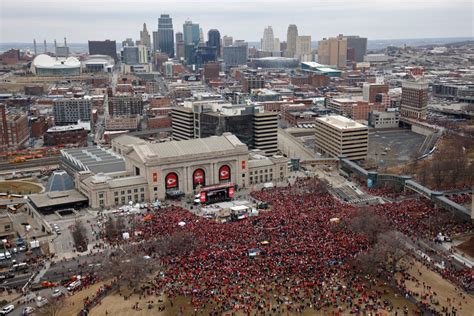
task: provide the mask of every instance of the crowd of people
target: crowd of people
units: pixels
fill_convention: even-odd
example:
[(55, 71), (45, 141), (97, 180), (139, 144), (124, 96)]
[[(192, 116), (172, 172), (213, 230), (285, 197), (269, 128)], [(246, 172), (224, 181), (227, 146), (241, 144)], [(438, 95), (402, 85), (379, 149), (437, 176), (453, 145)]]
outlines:
[[(161, 257), (164, 270), (157, 276), (146, 290), (148, 294), (164, 292), (171, 301), (180, 296), (190, 297), (195, 312), (210, 310), (216, 313), (235, 310), (247, 312), (260, 310), (277, 313), (286, 311), (298, 313), (307, 310), (365, 313), (393, 309), (391, 302), (381, 298), (384, 294), (376, 280), (369, 280), (357, 273), (352, 263), (355, 256), (369, 247), (366, 236), (352, 232), (335, 219), (349, 218), (356, 208), (339, 202), (323, 189), (318, 181), (313, 179), (298, 179), (294, 185), (251, 193), (255, 199), (271, 204), (271, 210), (248, 220), (223, 224), (198, 217), (186, 210), (176, 206), (154, 211), (152, 220), (135, 223), (136, 229), (140, 231), (139, 238), (152, 238), (184, 231), (192, 235), (198, 245), (186, 256), (167, 255)], [(453, 233), (469, 229), (468, 224), (444, 218), (443, 222), (436, 221), (434, 210), (427, 202), (419, 200), (409, 200), (397, 203), (390, 203), (373, 207), (373, 211), (386, 217), (395, 228), (413, 238), (430, 237), (439, 232)], [(407, 314), (416, 313), (405, 308)]]

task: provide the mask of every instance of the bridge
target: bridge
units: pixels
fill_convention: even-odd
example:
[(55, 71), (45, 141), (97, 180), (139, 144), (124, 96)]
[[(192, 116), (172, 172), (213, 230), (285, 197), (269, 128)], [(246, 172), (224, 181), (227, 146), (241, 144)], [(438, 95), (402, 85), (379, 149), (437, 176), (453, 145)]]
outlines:
[(343, 156), (338, 158), (340, 159), (341, 167), (354, 173), (361, 178), (365, 179), (369, 183), (370, 181), (372, 186), (377, 186), (378, 183), (388, 181), (394, 181), (400, 184), (404, 190), (409, 189), (432, 201), (436, 205), (451, 211), (457, 215), (467, 220), (474, 220), (474, 212), (472, 212), (467, 208), (452, 201), (445, 196), (443, 192), (432, 190), (411, 179), (411, 177), (406, 175), (380, 174), (377, 172), (366, 170), (354, 162)]
[(300, 163), (300, 165), (308, 165), (313, 166), (325, 164), (337, 164), (339, 163), (339, 159), (337, 158), (318, 158), (314, 159), (302, 160)]

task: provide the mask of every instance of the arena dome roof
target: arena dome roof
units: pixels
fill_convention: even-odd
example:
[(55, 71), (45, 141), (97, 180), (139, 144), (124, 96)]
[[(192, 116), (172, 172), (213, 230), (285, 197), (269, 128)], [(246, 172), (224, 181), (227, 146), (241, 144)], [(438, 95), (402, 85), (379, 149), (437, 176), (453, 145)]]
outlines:
[(62, 58), (54, 57), (44, 54), (40, 54), (33, 59), (32, 65), (36, 68), (77, 68), (81, 66), (81, 64), (79, 60), (75, 57)]

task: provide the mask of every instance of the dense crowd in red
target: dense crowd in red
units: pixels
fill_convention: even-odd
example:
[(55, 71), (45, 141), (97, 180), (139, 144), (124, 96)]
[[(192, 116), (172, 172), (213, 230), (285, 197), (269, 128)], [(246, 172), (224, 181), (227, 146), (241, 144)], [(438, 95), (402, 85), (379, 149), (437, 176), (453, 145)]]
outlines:
[[(331, 218), (348, 219), (355, 209), (336, 200), (329, 194), (318, 189), (319, 183), (314, 180), (300, 179), (292, 186), (253, 193), (254, 198), (271, 203), (271, 211), (262, 213), (258, 216), (241, 221), (222, 224), (198, 217), (179, 207), (172, 207), (156, 211), (152, 220), (138, 226), (146, 238), (172, 234), (183, 230), (193, 235), (199, 245), (187, 256), (166, 256), (162, 258), (165, 269), (154, 281), (154, 291), (164, 291), (172, 301), (175, 296), (185, 295), (191, 298), (195, 311), (203, 310), (208, 305), (214, 307), (216, 313), (231, 310), (249, 311), (254, 310), (271, 310), (277, 313), (286, 310), (296, 312), (307, 309), (344, 311), (356, 313), (374, 311), (381, 308), (390, 309), (390, 302), (381, 299), (383, 293), (367, 286), (369, 282), (355, 272), (349, 263), (351, 258), (368, 247), (365, 236), (356, 234), (331, 222)], [(417, 199), (374, 207), (375, 211), (387, 217), (394, 227), (412, 237), (423, 237), (434, 236), (441, 229), (433, 219), (434, 211), (426, 202)], [(468, 228), (465, 224), (449, 221), (443, 223), (442, 230), (451, 233)], [(186, 222), (180, 227), (179, 222)]]

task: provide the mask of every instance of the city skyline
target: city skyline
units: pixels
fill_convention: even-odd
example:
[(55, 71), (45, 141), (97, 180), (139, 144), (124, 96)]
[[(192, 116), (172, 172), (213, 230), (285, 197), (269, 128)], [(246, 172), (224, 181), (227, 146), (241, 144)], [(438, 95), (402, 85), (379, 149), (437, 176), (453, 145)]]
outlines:
[[(59, 6), (59, 1), (54, 0), (33, 2), (21, 0), (13, 2), (2, 2), (1, 8), (0, 42), (30, 42), (33, 38), (42, 39), (60, 38), (67, 36), (70, 42), (80, 43), (89, 40), (108, 38), (120, 41), (128, 37), (139, 38), (140, 27), (146, 22), (152, 32), (160, 14), (169, 14), (173, 19), (175, 32), (182, 31), (180, 27), (188, 18), (202, 27), (205, 33), (210, 29), (218, 29), (222, 35), (230, 35), (237, 39), (243, 39), (251, 42), (260, 40), (264, 28), (271, 24), (275, 38), (286, 39), (287, 28), (289, 24), (296, 24), (300, 33), (310, 35), (315, 40), (340, 34), (358, 34), (373, 39), (427, 38), (436, 37), (472, 37), (472, 2), (464, 0), (412, 1), (404, 0), (395, 2), (367, 0), (355, 3), (345, 0), (311, 2), (306, 0), (299, 0), (288, 3), (279, 0), (251, 2), (247, 0), (239, 1), (163, 1), (158, 4), (148, 0), (144, 0), (130, 4), (124, 1), (84, 1), (70, 0), (67, 7)], [(99, 31), (93, 22), (100, 18), (102, 27)], [(80, 12), (74, 9), (80, 6)]]

